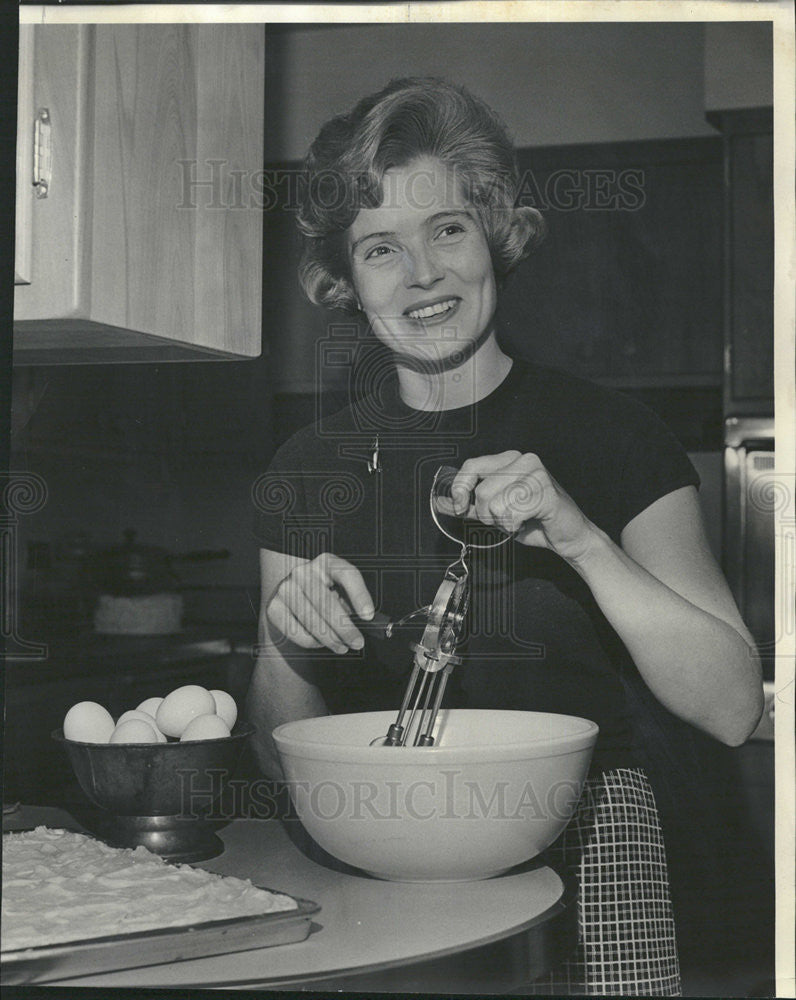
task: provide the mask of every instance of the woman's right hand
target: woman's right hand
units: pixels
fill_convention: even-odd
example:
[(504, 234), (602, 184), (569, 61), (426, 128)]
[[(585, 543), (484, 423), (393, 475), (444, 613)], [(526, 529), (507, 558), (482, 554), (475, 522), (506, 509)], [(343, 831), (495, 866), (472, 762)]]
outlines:
[(369, 621), (374, 615), (373, 602), (360, 571), (344, 559), (329, 553), (323, 553), (312, 560), (299, 563), (276, 587), (266, 607), (267, 620), (283, 635), (298, 646), (306, 649), (326, 647), (338, 654), (346, 653), (351, 649), (361, 649), (364, 644), (363, 636), (352, 622), (351, 613)]

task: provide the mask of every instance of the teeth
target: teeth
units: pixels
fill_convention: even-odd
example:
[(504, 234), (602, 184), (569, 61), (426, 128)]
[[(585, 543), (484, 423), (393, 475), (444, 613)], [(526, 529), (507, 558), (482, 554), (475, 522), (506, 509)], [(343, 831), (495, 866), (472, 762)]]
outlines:
[(410, 311), (408, 314), (411, 319), (426, 319), (445, 312), (453, 308), (456, 303), (455, 299), (449, 300), (415, 310)]

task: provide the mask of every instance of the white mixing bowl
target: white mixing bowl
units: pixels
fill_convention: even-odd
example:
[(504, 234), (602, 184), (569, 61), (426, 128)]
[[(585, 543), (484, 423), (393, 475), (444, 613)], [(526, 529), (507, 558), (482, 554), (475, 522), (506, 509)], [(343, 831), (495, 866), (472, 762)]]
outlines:
[(296, 812), (313, 839), (332, 856), (378, 877), (400, 881), (458, 881), (488, 878), (535, 857), (557, 838), (573, 814), (585, 779), (599, 728), (594, 722), (570, 716), (536, 712), (452, 709), (440, 711), (433, 747), (405, 747), (369, 746), (371, 741), (385, 734), (396, 713), (378, 712), (319, 717), (282, 724), (273, 733)]

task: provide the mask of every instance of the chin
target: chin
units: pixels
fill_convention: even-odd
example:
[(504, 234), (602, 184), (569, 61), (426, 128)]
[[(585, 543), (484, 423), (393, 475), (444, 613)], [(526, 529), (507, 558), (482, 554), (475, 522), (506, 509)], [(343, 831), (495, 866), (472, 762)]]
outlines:
[(467, 336), (457, 336), (453, 339), (449, 334), (457, 329), (452, 324), (447, 329), (443, 327), (418, 331), (410, 330), (379, 329), (375, 324), (371, 328), (375, 336), (384, 346), (390, 350), (398, 362), (402, 359), (412, 359), (421, 364), (438, 364), (455, 360), (456, 356), (466, 352), (481, 335), (479, 330)]

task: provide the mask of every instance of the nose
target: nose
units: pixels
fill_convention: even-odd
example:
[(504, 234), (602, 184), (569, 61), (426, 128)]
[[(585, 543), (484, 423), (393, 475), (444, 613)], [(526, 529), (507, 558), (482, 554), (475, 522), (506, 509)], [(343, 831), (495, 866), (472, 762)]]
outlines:
[(433, 251), (427, 245), (420, 245), (414, 249), (405, 251), (405, 287), (416, 287), (429, 288), (443, 278), (444, 271)]

